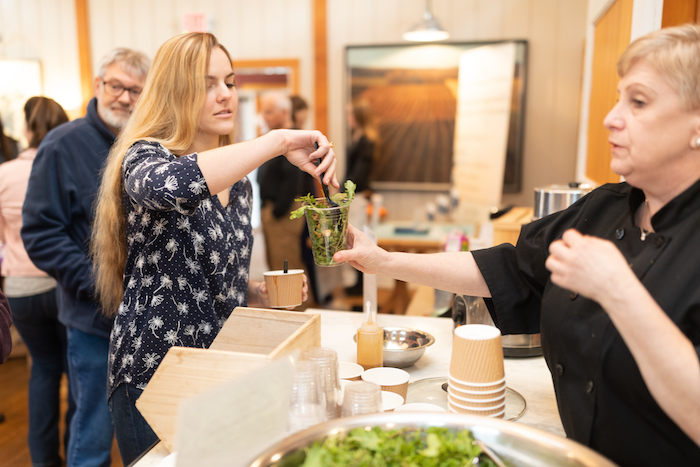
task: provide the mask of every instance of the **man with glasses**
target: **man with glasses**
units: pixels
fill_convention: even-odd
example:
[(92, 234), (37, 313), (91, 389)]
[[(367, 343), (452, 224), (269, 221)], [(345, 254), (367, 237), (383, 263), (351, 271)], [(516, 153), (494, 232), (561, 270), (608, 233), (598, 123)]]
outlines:
[(118, 47), (102, 59), (94, 85), (95, 97), (89, 102), (86, 116), (61, 125), (50, 132), (40, 144), (32, 169), (23, 210), (22, 239), (32, 262), (57, 280), (57, 297), (60, 321), (66, 326), (69, 384), (75, 408), (67, 435), (67, 467), (88, 466), (109, 466), (113, 432), (106, 396), (109, 338), (113, 321), (104, 317), (95, 294), (89, 246), (93, 216), (93, 202), (98, 190), (101, 168), (117, 136), (126, 123), (144, 85), (151, 61), (143, 53)]

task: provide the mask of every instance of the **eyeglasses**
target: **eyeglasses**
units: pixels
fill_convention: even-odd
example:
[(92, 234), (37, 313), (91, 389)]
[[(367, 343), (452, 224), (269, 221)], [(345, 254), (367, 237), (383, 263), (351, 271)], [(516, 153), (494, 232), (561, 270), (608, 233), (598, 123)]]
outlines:
[(142, 89), (137, 87), (127, 88), (117, 82), (107, 82), (103, 80), (104, 89), (107, 94), (113, 97), (120, 97), (124, 91), (128, 91), (131, 98), (135, 100), (141, 95)]

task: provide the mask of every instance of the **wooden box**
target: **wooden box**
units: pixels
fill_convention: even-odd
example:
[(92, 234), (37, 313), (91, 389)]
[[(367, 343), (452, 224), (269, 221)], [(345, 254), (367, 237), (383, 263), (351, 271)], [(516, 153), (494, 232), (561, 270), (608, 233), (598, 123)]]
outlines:
[(202, 349), (182, 347), (172, 347), (163, 359), (148, 385), (136, 403), (137, 408), (169, 451), (173, 451), (179, 406), (184, 400), (232, 379), (242, 376), (271, 360), (296, 351), (321, 346), (321, 315), (263, 309), (237, 307), (233, 311), (209, 349)]
[(522, 225), (526, 224), (531, 222), (534, 214), (533, 208), (525, 207), (514, 207), (504, 215), (493, 221), (493, 244), (498, 245), (506, 243), (516, 244), (519, 236)]

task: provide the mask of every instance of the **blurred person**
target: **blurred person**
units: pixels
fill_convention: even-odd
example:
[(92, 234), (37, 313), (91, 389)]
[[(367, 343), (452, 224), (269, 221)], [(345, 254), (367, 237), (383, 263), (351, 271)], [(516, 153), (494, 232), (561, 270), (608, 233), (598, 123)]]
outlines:
[[(56, 281), (34, 265), (26, 253), (20, 235), (22, 223), (21, 212), (32, 166), (39, 145), (49, 131), (70, 120), (61, 105), (49, 98), (36, 96), (31, 98), (24, 104), (25, 134), (30, 146), (13, 160), (0, 165), (0, 240), (6, 245), (1, 270), (4, 279), (3, 289), (10, 305), (16, 329), (27, 347), (32, 360), (29, 388), (29, 420), (28, 443), (33, 466), (62, 466), (62, 460), (59, 454), (60, 383), (63, 373), (68, 373), (66, 357), (66, 329), (58, 320), (58, 310), (56, 300)], [(65, 418), (67, 428), (65, 441), (69, 441), (70, 423), (75, 408), (69, 384), (68, 409)]]
[(290, 116), (291, 120), (291, 129), (303, 129), (307, 119), (309, 110), (308, 104), (305, 99), (298, 95), (293, 95), (290, 97), (291, 105), (291, 112)]
[[(306, 224), (305, 218), (289, 219), (290, 213), (302, 204), (293, 200), (308, 193), (308, 178), (284, 157), (278, 156), (260, 166), (257, 179), (260, 187), (261, 206), (261, 223), (264, 236), (267, 261), (270, 270), (279, 270), (283, 268), (285, 259), (287, 260), (290, 269), (306, 269), (301, 252), (303, 232)], [(270, 130), (290, 128), (292, 103), (286, 93), (279, 91), (270, 91), (263, 95), (261, 101), (261, 112), (267, 126)]]
[[(253, 140), (232, 144), (235, 118), (238, 102), (231, 59), (225, 48), (209, 33), (188, 33), (172, 37), (160, 47), (136, 109), (110, 153), (100, 187), (91, 247), (96, 267), (97, 288), (105, 313), (116, 317), (110, 340), (108, 390), (109, 405), (122, 459), (128, 465), (158, 439), (135, 405), (166, 354), (173, 345), (208, 349), (235, 306), (269, 305), (265, 283), (248, 280), (253, 240), (251, 223), (252, 189), (246, 175), (262, 163), (281, 154), (297, 169), (315, 175), (325, 172), (325, 182), (339, 186), (334, 174), (336, 161), (328, 140), (318, 131), (274, 130)], [(312, 161), (322, 159), (318, 168)], [(307, 289), (304, 285), (302, 295), (306, 299)]]
[[(12, 318), (9, 305), (3, 293), (0, 290), (0, 364), (4, 363), (10, 354), (12, 349), (12, 337), (10, 332), (10, 328), (12, 324)], [(4, 416), (0, 415), (0, 422), (4, 421)]]
[(602, 123), (610, 131), (611, 169), (626, 180), (622, 183), (604, 185), (594, 190), (568, 208), (524, 226), (516, 245), (505, 244), (471, 252), (425, 254), (389, 253), (377, 247), (357, 229), (349, 227), (349, 250), (336, 253), (335, 262), (348, 261), (359, 270), (466, 295), (485, 297), (491, 316), (503, 334), (541, 333), (543, 353), (552, 375), (559, 411), (567, 436), (602, 453), (620, 466), (700, 465), (700, 253), (700, 88), (700, 25), (687, 25), (657, 30), (632, 42), (618, 61), (619, 99)]
[(89, 248), (89, 241), (93, 216), (93, 201), (96, 195), (102, 166), (114, 141), (127, 121), (142, 90), (150, 63), (145, 54), (128, 49), (120, 48), (111, 51), (102, 59), (94, 83), (94, 98), (89, 102), (86, 116), (62, 125), (48, 133), (40, 145), (32, 168), (22, 213), (23, 221), (21, 236), (30, 260), (57, 281), (58, 318), (67, 330), (69, 379), (77, 409), (72, 420), (67, 456), (67, 466), (109, 466), (113, 432), (106, 396), (109, 339), (113, 318), (103, 315), (96, 297)]
[(2, 118), (0, 118), (0, 163), (11, 160), (15, 158), (18, 152), (18, 142), (9, 136), (5, 134), (4, 129), (2, 122)]
[(356, 190), (359, 193), (370, 191), (370, 182), (373, 162), (377, 151), (378, 134), (375, 128), (371, 108), (368, 101), (362, 100), (357, 100), (348, 105), (346, 116), (350, 130), (350, 143), (347, 154), (347, 174), (346, 179), (351, 180), (357, 185)]

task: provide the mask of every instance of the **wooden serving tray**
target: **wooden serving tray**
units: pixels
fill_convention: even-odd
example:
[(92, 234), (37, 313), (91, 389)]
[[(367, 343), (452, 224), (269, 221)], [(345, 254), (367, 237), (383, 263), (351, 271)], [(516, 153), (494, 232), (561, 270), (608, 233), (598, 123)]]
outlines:
[(172, 347), (163, 359), (148, 385), (136, 403), (137, 408), (169, 451), (173, 452), (178, 412), (183, 401), (223, 383), (242, 376), (272, 360), (295, 351), (321, 346), (321, 326), (320, 315), (264, 309), (236, 307), (208, 350), (183, 347)]

